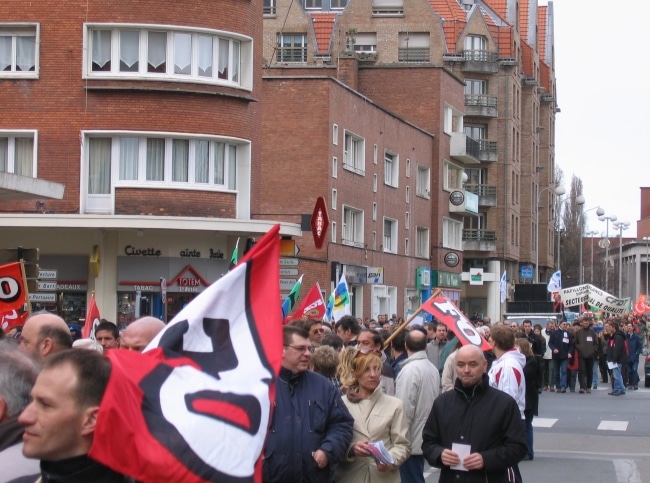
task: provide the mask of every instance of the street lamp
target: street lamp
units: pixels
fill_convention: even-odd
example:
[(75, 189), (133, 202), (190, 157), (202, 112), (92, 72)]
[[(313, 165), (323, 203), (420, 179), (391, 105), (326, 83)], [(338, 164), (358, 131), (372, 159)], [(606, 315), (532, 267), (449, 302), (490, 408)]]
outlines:
[(537, 192), (536, 219), (536, 246), (535, 279), (535, 283), (539, 283), (539, 211), (542, 207), (540, 205), (540, 198), (542, 193), (550, 189), (554, 189), (554, 193), (558, 196), (564, 195), (566, 191), (563, 186), (549, 186)]
[(606, 236), (604, 241), (603, 239), (603, 243), (606, 251), (605, 256), (605, 291), (609, 290), (608, 284), (609, 262), (608, 256), (610, 243), (609, 240), (609, 232), (608, 234), (609, 221), (615, 222), (617, 219), (617, 215), (611, 215), (607, 216), (603, 215), (597, 218), (601, 221), (606, 221)]
[[(561, 272), (561, 230), (558, 224), (558, 248), (557, 255), (558, 253), (557, 262), (557, 270)], [(581, 207), (585, 203), (585, 199), (583, 195), (579, 195), (575, 197), (575, 204)], [(561, 215), (561, 210), (562, 206), (566, 204), (570, 199), (565, 199), (561, 201), (559, 205), (560, 207), (560, 213), (558, 213), (558, 217), (562, 216)], [(580, 241), (582, 242), (582, 229), (581, 227)]]
[(594, 235), (598, 235), (598, 231), (594, 230), (593, 230), (587, 233), (591, 238), (591, 262), (590, 279), (590, 283), (593, 284), (593, 267), (594, 269), (593, 260), (594, 262), (593, 255), (593, 242)]
[(622, 251), (623, 239), (622, 234), (623, 230), (629, 229), (630, 223), (625, 221), (619, 221), (614, 223), (613, 222), (613, 226), (619, 230), (619, 270), (618, 293), (618, 297), (622, 299)]
[(646, 236), (642, 238), (646, 243), (646, 302), (647, 304), (648, 294), (648, 242), (650, 241), (650, 237)]
[[(597, 207), (591, 208), (585, 211), (581, 214), (580, 225), (580, 266), (579, 281), (579, 285), (583, 285), (583, 246), (584, 220), (585, 216), (584, 215), (590, 211), (597, 210), (596, 213), (598, 216), (602, 216), (605, 214), (605, 210), (598, 206)], [(592, 240), (592, 271), (593, 269), (593, 238)]]

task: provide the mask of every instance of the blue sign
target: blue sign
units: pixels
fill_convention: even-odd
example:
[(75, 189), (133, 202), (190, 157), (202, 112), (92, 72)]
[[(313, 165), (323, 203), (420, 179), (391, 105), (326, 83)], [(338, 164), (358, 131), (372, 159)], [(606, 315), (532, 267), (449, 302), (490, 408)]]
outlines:
[(532, 280), (534, 275), (533, 265), (521, 265), (520, 268), (520, 280)]

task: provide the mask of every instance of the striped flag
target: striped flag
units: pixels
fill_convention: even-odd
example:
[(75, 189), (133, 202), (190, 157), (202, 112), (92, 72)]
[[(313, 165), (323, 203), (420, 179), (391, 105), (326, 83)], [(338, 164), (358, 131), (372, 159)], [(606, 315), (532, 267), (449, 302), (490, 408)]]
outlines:
[(336, 321), (347, 315), (351, 315), (350, 302), (350, 296), (346, 279), (344, 274), (342, 274), (339, 282), (334, 292), (334, 300), (332, 314), (333, 319)]
[(282, 315), (283, 321), (287, 317), (295, 305), (299, 296), (303, 277), (303, 275), (301, 275), (297, 282), (294, 285), (294, 286), (287, 297), (282, 304)]
[(238, 261), (238, 247), (239, 241), (240, 239), (238, 237), (236, 244), (236, 245), (232, 253), (230, 261), (229, 270), (230, 271), (237, 265)]

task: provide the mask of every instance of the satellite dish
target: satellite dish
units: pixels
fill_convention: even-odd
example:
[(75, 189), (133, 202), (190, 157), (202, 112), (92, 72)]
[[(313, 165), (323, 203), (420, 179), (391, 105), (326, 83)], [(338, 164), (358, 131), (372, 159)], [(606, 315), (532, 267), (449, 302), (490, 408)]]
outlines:
[(601, 239), (598, 243), (599, 247), (602, 248), (609, 248), (610, 244), (610, 243), (609, 239), (605, 238), (606, 239)]

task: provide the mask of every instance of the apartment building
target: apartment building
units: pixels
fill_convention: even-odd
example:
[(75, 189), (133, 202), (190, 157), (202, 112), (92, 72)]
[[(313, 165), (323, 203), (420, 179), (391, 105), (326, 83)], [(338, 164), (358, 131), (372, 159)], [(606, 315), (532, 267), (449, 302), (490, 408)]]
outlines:
[[(71, 323), (84, 316), (87, 297), (94, 291), (102, 317), (124, 323), (146, 314), (172, 316), (195, 295), (227, 271), (230, 255), (239, 239), (239, 254), (276, 221), (254, 219), (250, 213), (258, 209), (261, 128), (261, 62), (262, 2), (233, 3), (194, 1), (164, 1), (62, 2), (53, 9), (51, 3), (4, 0), (0, 6), (0, 168), (3, 193), (13, 197), (0, 205), (1, 247), (19, 247), (40, 248), (40, 267), (50, 283), (43, 292), (32, 294), (36, 306), (60, 312)], [(302, 235), (298, 224), (282, 223), (281, 234), (289, 237)]]
[[(537, 0), (351, 0), (347, 1), (308, 0), (298, 3), (281, 0), (266, 0), (264, 7), (264, 37), (263, 57), (265, 78), (293, 77), (304, 81), (303, 87), (295, 86), (296, 101), (314, 103), (317, 94), (308, 87), (310, 77), (332, 77), (404, 120), (434, 135), (430, 187), (430, 257), (431, 289), (442, 288), (452, 296), (467, 313), (477, 312), (498, 319), (506, 309), (501, 300), (499, 281), (505, 270), (509, 282), (533, 282), (535, 263), (539, 265), (540, 280), (545, 280), (553, 264), (553, 217), (550, 189), (554, 174), (554, 120), (557, 109), (553, 63), (553, 5), (539, 6)], [(423, 280), (414, 275), (410, 286), (397, 287), (397, 294), (405, 294)], [(339, 204), (360, 193), (337, 191)], [(400, 193), (392, 193), (385, 206), (402, 203)], [(300, 126), (305, 133), (313, 134), (319, 127), (307, 123)], [(265, 112), (264, 116), (278, 120), (285, 112)], [(335, 110), (346, 112), (350, 105), (337, 105)], [(332, 269), (329, 278), (320, 285), (336, 281)], [(365, 119), (356, 117), (357, 124), (364, 125)], [(328, 166), (322, 159), (315, 162)], [(363, 195), (372, 198), (372, 191)]]

